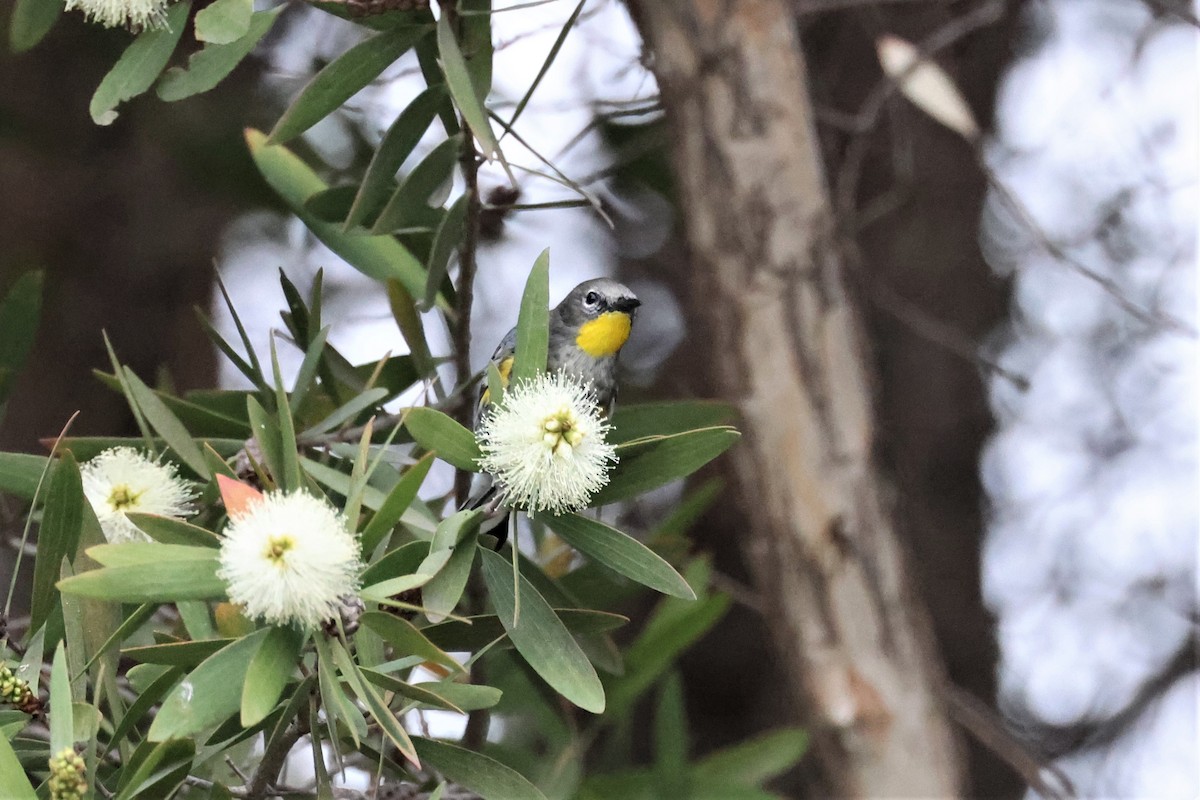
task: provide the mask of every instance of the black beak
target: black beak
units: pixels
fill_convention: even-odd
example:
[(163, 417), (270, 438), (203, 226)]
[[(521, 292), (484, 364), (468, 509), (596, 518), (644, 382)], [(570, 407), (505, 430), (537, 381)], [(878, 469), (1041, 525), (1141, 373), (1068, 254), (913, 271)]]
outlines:
[(630, 297), (622, 297), (612, 303), (612, 309), (629, 314), (641, 305), (641, 301), (636, 298)]

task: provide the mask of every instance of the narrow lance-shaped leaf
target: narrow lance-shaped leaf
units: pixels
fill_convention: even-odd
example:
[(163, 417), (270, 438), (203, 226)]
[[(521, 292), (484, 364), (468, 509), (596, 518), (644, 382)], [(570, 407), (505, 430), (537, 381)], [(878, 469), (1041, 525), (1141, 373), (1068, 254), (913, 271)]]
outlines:
[(421, 737), (413, 737), (417, 754), (431, 766), (450, 780), (471, 791), (493, 800), (545, 800), (543, 793), (515, 770), (485, 755), (454, 745)]
[(560, 516), (546, 515), (545, 521), (565, 542), (596, 561), (633, 580), (663, 593), (685, 599), (695, 599), (695, 593), (685, 580), (663, 559), (639, 541), (626, 534), (599, 521), (575, 514)]
[(488, 591), (499, 617), (514, 645), (529, 664), (550, 686), (575, 705), (594, 713), (601, 713), (605, 707), (604, 690), (592, 665), (551, 607), (524, 576), (520, 576), (519, 600), (521, 609), (519, 623), (515, 617), (515, 589), (510, 565), (503, 557), (483, 547), (479, 550)]
[(519, 382), (529, 380), (544, 372), (547, 367), (549, 328), (549, 251), (547, 248), (538, 256), (527, 280), (523, 294), (518, 318), (515, 360), (509, 381), (514, 385)]
[(201, 10), (195, 15), (194, 23), (195, 37), (197, 41), (216, 44), (228, 44), (244, 36), (249, 28), (254, 6), (253, 0), (216, 0)]
[[(430, 560), (438, 555), (440, 550), (451, 549), (451, 555), (422, 590), (422, 600), (428, 619), (432, 622), (438, 622), (451, 613), (457, 605), (465, 589), (475, 559), (477, 534), (482, 517), (481, 511), (464, 510), (450, 516), (439, 525), (431, 545)], [(445, 541), (444, 537), (450, 537), (450, 541)]]
[(364, 221), (372, 211), (380, 207), (386, 199), (387, 191), (397, 172), (427, 130), (445, 96), (444, 85), (435, 85), (429, 87), (415, 97), (399, 115), (384, 135), (368, 167), (345, 222), (345, 229), (349, 229)]
[(573, 28), (583, 10), (586, 0), (579, 0), (574, 10), (563, 26), (534, 80), (525, 94), (518, 103), (508, 123), (509, 128), (514, 125), (528, 104), (532, 96), (549, 70), (557, 56), (567, 36)]
[(356, 269), (377, 280), (397, 279), (416, 297), (424, 293), (425, 277), (424, 268), (410, 252), (391, 236), (356, 236), (342, 232), (338, 224), (322, 222), (304, 211), (304, 203), (311, 196), (329, 187), (309, 167), (284, 147), (267, 145), (265, 136), (260, 131), (248, 130), (245, 135), (255, 164), (271, 186), (322, 242)]
[(436, 232), (427, 263), (428, 272), (424, 296), (419, 307), (421, 311), (427, 311), (433, 308), (439, 290), (446, 277), (450, 260), (460, 244), (464, 234), (469, 195), (464, 194), (449, 208)]
[(269, 137), (269, 144), (282, 144), (306, 130), (339, 107), (347, 100), (366, 86), (429, 31), (426, 26), (405, 26), (381, 33), (353, 47), (331, 62), (315, 75), (276, 124)]
[(63, 11), (66, 0), (15, 0), (10, 20), (9, 39), (11, 49), (14, 54), (19, 54), (35, 46), (51, 29)]
[(696, 430), (670, 436), (648, 444), (638, 446), (635, 452), (626, 455), (619, 446), (617, 452), (619, 461), (610, 478), (610, 482), (592, 497), (590, 505), (594, 507), (635, 496), (679, 478), (688, 476), (721, 454), (738, 440), (740, 434), (732, 428), (719, 427)]
[(194, 441), (184, 425), (178, 418), (140, 379), (130, 368), (124, 367), (124, 374), (131, 394), (149, 424), (167, 443), (176, 454), (199, 476), (206, 479), (210, 477), (207, 466), (199, 447)]
[(268, 632), (262, 644), (249, 663), (241, 698), (241, 723), (243, 727), (253, 726), (266, 717), (275, 706), (292, 675), (296, 660), (305, 638), (291, 627), (273, 627)]
[(250, 53), (271, 28), (275, 21), (286, 6), (282, 5), (272, 9), (255, 13), (251, 16), (246, 32), (235, 40), (224, 44), (210, 42), (202, 49), (191, 54), (185, 67), (172, 67), (165, 72), (156, 87), (156, 95), (165, 102), (173, 102), (211, 90), (233, 71)]
[(441, 65), (451, 94), (464, 119), (488, 158), (495, 158), (499, 153), (499, 145), (491, 128), (484, 106), (484, 98), (478, 96), (464, 57), (452, 29), (447, 15), (442, 15), (437, 24), (437, 41)]
[(112, 567), (82, 573), (59, 582), (58, 587), (61, 592), (108, 600), (133, 603), (156, 602), (173, 602), (179, 600), (204, 600), (224, 597), (226, 589), (224, 582), (216, 576), (218, 561), (215, 553), (208, 560), (191, 560)]
[(73, 559), (78, 545), (82, 523), (82, 505), (85, 501), (79, 467), (70, 451), (64, 453), (53, 473), (46, 495), (43, 520), (40, 529), (33, 581), (30, 628), (35, 631), (42, 626), (56, 603), (55, 585), (59, 577), (60, 567), (64, 557)]
[(438, 457), (457, 468), (473, 472), (479, 471), (478, 460), (482, 456), (474, 435), (460, 424), (442, 412), (427, 407), (415, 407), (406, 412), (405, 425), (416, 442), (425, 448), (436, 452)]
[(124, 52), (112, 69), (101, 82), (91, 100), (89, 111), (94, 122), (99, 125), (110, 125), (117, 117), (115, 110), (120, 103), (132, 98), (149, 89), (166, 65), (182, 34), (187, 21), (191, 5), (190, 0), (184, 0), (167, 8), (165, 26), (145, 29)]
[(388, 494), (383, 504), (363, 529), (361, 536), (361, 544), (364, 557), (369, 557), (387, 533), (399, 523), (400, 519), (416, 497), (419, 489), (429, 471), (433, 461), (432, 455), (427, 455), (409, 467)]
[(37, 795), (7, 737), (0, 735), (0, 786), (3, 786), (12, 800), (37, 800)]
[(149, 741), (158, 741), (187, 737), (221, 722), (239, 710), (246, 674), (253, 657), (261, 646), (270, 630), (264, 629), (235, 641), (206, 659), (190, 673), (165, 699), (147, 735)]
[(65, 645), (61, 642), (56, 650), (51, 669), (50, 692), (50, 747), (52, 756), (72, 746), (75, 740), (71, 689)]
[(342, 673), (387, 737), (406, 759), (419, 769), (421, 765), (411, 740), (397, 718), (390, 710), (374, 687), (368, 684), (359, 669), (340, 642), (335, 640), (330, 643), (334, 659)]
[[(381, 210), (372, 228), (372, 234), (387, 234), (399, 229), (418, 227), (430, 227), (438, 221), (438, 214), (430, 205), (431, 197), (441, 188), (450, 184), (454, 168), (458, 160), (462, 137), (456, 135), (437, 145), (408, 173)], [(418, 297), (423, 297), (423, 289), (413, 294)]]

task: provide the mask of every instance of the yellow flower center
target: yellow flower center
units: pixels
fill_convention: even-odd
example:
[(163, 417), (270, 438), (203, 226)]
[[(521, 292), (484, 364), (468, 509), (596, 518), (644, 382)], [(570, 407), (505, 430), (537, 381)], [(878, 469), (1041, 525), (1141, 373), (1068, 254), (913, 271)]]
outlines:
[(131, 507), (136, 506), (143, 492), (135, 492), (127, 485), (122, 484), (113, 487), (108, 498), (108, 502), (111, 508), (115, 511), (125, 511)]
[(266, 558), (276, 566), (281, 567), (285, 565), (285, 554), (296, 546), (294, 540), (288, 533), (269, 537), (267, 548), (264, 554)]
[(543, 422), (543, 443), (550, 452), (557, 456), (566, 457), (572, 452), (573, 448), (578, 447), (585, 435), (579, 426), (578, 420), (572, 408), (565, 406), (557, 412), (546, 418)]

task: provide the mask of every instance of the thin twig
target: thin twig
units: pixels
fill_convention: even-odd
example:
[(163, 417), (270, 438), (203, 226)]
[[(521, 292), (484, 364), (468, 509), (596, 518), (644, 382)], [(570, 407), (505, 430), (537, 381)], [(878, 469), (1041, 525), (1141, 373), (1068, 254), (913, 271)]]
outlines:
[(1163, 311), (1149, 310), (1130, 299), (1113, 279), (1100, 273), (1073, 256), (1042, 229), (1029, 209), (1021, 200), (999, 177), (986, 161), (982, 151), (976, 148), (977, 160), (990, 186), (1044, 252), (1096, 285), (1113, 299), (1121, 308), (1140, 321), (1172, 330), (1193, 338), (1197, 336), (1196, 329), (1184, 321)]
[(1028, 378), (1001, 365), (997, 362), (980, 354), (978, 344), (969, 337), (949, 324), (937, 319), (884, 285), (872, 285), (871, 300), (876, 307), (884, 311), (922, 338), (980, 366), (984, 369), (1009, 381), (1022, 390), (1030, 388)]
[(1026, 782), (1034, 790), (1046, 800), (1072, 800), (1075, 796), (1075, 790), (1069, 778), (1058, 768), (1050, 764), (1046, 764), (1010, 733), (992, 710), (981, 701), (961, 688), (948, 683), (942, 683), (939, 692), (950, 717), (985, 747), (1014, 769)]

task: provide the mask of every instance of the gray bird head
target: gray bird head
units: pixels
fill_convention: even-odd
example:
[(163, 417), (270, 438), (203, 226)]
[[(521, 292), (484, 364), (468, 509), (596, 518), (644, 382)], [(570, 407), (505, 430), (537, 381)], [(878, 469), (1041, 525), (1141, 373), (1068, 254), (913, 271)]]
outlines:
[(555, 313), (561, 321), (571, 328), (576, 328), (607, 313), (618, 312), (625, 314), (632, 318), (640, 302), (630, 288), (610, 278), (597, 278), (580, 283), (565, 297), (555, 309)]

